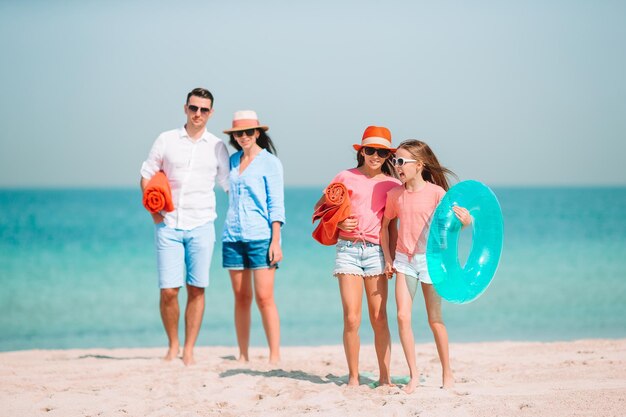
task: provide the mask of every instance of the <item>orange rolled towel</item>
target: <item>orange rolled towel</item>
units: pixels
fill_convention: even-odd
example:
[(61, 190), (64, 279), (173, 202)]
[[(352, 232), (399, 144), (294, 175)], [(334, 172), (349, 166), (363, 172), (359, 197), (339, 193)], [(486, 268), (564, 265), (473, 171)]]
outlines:
[(163, 171), (159, 171), (150, 179), (144, 190), (143, 197), (143, 206), (151, 213), (156, 213), (163, 210), (170, 212), (174, 210), (174, 205), (172, 201), (171, 190), (170, 185), (166, 176)]
[(324, 191), (325, 198), (323, 203), (316, 209), (313, 215), (313, 222), (319, 219), (320, 221), (312, 234), (313, 238), (323, 245), (333, 245), (337, 243), (339, 232), (337, 224), (350, 216), (350, 203), (349, 192), (343, 183), (331, 183)]

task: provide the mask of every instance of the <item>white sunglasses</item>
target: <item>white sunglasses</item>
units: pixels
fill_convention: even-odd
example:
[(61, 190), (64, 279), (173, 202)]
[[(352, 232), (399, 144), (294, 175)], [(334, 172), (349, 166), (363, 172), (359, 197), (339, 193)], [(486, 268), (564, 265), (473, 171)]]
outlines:
[(397, 158), (394, 157), (392, 160), (393, 165), (396, 166), (402, 166), (406, 164), (407, 163), (411, 163), (411, 162), (415, 163), (419, 162), (417, 160), (404, 158), (401, 157)]

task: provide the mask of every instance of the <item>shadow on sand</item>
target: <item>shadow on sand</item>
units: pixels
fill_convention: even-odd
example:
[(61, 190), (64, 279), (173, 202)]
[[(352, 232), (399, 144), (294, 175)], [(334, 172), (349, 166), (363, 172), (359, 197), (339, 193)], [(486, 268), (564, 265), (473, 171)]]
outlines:
[[(336, 376), (330, 373), (324, 377), (313, 375), (303, 371), (286, 371), (281, 369), (277, 369), (268, 371), (259, 371), (248, 369), (233, 369), (220, 373), (220, 378), (225, 378), (241, 374), (253, 376), (270, 377), (288, 378), (305, 381), (317, 384), (334, 384), (338, 386), (346, 385), (348, 381), (348, 376)], [(360, 385), (367, 385), (371, 388), (378, 386), (378, 382), (373, 375), (367, 374), (360, 374)], [(393, 377), (394, 383), (406, 384), (406, 377), (397, 378)]]
[(83, 355), (78, 357), (78, 359), (87, 359), (91, 358), (96, 359), (117, 360), (150, 360), (157, 359), (157, 357), (117, 357), (105, 355), (87, 354), (88, 355)]

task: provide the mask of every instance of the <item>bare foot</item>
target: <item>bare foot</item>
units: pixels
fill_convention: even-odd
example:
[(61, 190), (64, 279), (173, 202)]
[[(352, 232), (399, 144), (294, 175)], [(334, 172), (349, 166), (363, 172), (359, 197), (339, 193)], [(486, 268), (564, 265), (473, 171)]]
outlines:
[(442, 388), (444, 389), (448, 389), (454, 387), (454, 378), (451, 372), (447, 374), (443, 374), (443, 384)]
[(419, 378), (411, 378), (409, 382), (403, 389), (407, 394), (410, 394), (415, 391), (415, 390), (419, 385)]
[(189, 350), (185, 349), (183, 352), (183, 356), (182, 359), (185, 366), (187, 366), (194, 365), (196, 362), (193, 354), (193, 350)]
[(396, 385), (392, 383), (391, 378), (389, 375), (385, 376), (380, 375), (382, 376), (379, 377), (378, 386), (394, 386)]
[(166, 361), (171, 361), (177, 357), (179, 353), (179, 346), (177, 345), (173, 346), (170, 346), (167, 353), (164, 357), (163, 360)]
[(247, 363), (249, 361), (247, 356), (242, 355), (241, 354), (237, 360), (238, 362), (243, 363)]
[(349, 379), (347, 385), (347, 386), (354, 387), (358, 387), (359, 385), (359, 380), (358, 376), (354, 377), (349, 377)]
[(275, 365), (279, 363), (280, 361), (280, 349), (278, 348), (270, 348), (269, 353), (269, 363)]
[(269, 362), (270, 364), (275, 365), (279, 363), (280, 361), (280, 357), (278, 355), (274, 356), (270, 355)]

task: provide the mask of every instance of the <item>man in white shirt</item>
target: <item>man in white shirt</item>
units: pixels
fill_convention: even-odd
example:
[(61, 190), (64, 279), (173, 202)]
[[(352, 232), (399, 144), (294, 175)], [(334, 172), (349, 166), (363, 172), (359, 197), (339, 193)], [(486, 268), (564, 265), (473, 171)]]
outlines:
[(209, 283), (209, 271), (215, 238), (214, 221), (216, 217), (214, 187), (216, 182), (228, 192), (229, 155), (224, 142), (204, 129), (213, 112), (213, 96), (207, 89), (197, 88), (189, 92), (184, 109), (187, 119), (184, 127), (162, 133), (155, 141), (148, 156), (141, 169), (141, 189), (145, 188), (151, 177), (162, 170), (167, 177), (171, 187), (174, 211), (152, 214), (155, 225), (160, 294), (160, 312), (169, 341), (169, 349), (164, 359), (170, 361), (178, 356), (180, 348), (178, 333), (179, 311), (178, 295), (180, 287), (186, 284), (188, 298), (185, 314), (185, 337), (182, 360), (186, 366), (195, 363), (193, 352), (203, 317), (205, 300), (204, 292)]

